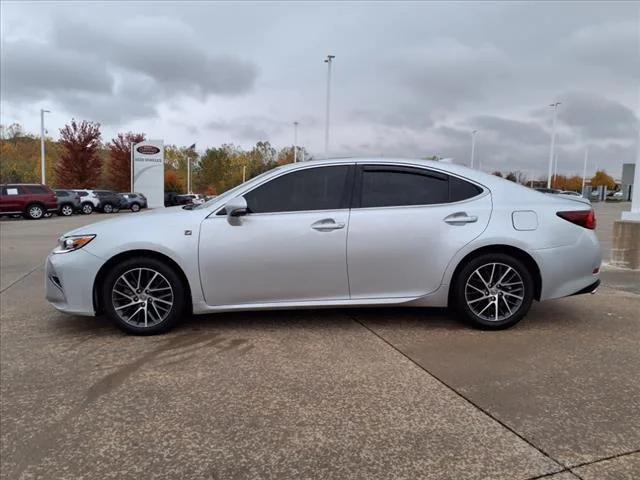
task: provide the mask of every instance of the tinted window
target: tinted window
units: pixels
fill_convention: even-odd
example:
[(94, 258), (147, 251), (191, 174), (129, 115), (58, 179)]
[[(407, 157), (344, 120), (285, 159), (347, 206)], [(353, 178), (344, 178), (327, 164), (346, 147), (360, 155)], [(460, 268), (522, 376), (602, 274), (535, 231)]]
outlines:
[(465, 200), (473, 197), (478, 195), (482, 192), (481, 188), (473, 184), (459, 178), (451, 176), (449, 178), (450, 200), (451, 202), (455, 202)]
[(449, 202), (449, 191), (448, 176), (446, 175), (419, 169), (403, 167), (379, 167), (365, 167), (362, 172), (361, 207), (375, 207), (421, 205), (444, 203)]
[(56, 195), (59, 197), (64, 197), (69, 196), (69, 193), (67, 191), (61, 190), (55, 190)]
[(346, 187), (349, 169), (348, 164), (339, 166), (317, 167), (294, 172), (280, 176), (253, 190), (245, 195), (250, 213), (282, 212), (337, 209), (346, 207)]
[(80, 191), (76, 191), (76, 192), (80, 197), (84, 197), (88, 195), (88, 192)]
[(28, 191), (33, 194), (48, 194), (50, 193), (48, 189), (46, 187), (37, 185), (29, 185), (31, 186), (27, 186)]

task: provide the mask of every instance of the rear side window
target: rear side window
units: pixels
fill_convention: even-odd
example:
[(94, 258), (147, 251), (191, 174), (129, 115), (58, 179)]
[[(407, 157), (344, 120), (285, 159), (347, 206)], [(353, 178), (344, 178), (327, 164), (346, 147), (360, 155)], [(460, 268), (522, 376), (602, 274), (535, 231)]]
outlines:
[(374, 166), (364, 168), (362, 172), (361, 201), (361, 208), (376, 207), (423, 205), (445, 203), (449, 202), (449, 193), (448, 176), (434, 172), (429, 172), (425, 170), (407, 167), (394, 167)]
[(340, 165), (305, 169), (289, 173), (276, 178), (247, 193), (245, 197), (250, 213), (289, 212), (319, 210), (333, 210), (347, 207), (347, 183), (350, 165)]
[(46, 187), (38, 185), (30, 185), (25, 188), (27, 189), (29, 193), (34, 194), (50, 194), (50, 192)]
[(69, 193), (67, 191), (61, 190), (56, 190), (55, 192), (58, 197), (64, 197), (69, 196)]
[(482, 192), (481, 188), (467, 181), (441, 173), (413, 167), (374, 165), (376, 166), (363, 166), (360, 199), (360, 208), (444, 204), (459, 201), (474, 197)]

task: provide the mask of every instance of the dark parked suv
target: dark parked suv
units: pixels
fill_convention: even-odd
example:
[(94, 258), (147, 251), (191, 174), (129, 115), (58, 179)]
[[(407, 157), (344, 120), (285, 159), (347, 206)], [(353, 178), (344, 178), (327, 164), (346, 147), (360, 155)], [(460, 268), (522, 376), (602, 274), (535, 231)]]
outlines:
[(30, 219), (40, 219), (47, 213), (55, 213), (58, 209), (57, 199), (55, 193), (50, 188), (45, 185), (37, 184), (8, 184), (6, 185), (0, 185), (0, 215), (9, 215), (18, 214)]
[(98, 210), (104, 213), (114, 213), (118, 212), (122, 208), (128, 208), (126, 199), (120, 194), (112, 191), (102, 190), (94, 190), (93, 192), (95, 196), (99, 199), (99, 203), (97, 207)]
[(123, 196), (127, 204), (125, 208), (129, 208), (131, 211), (136, 212), (143, 208), (147, 208), (147, 199), (143, 194), (139, 193), (122, 193), (121, 195)]
[(68, 190), (56, 189), (55, 192), (57, 198), (58, 210), (58, 215), (65, 216), (69, 216), (76, 212), (81, 211), (81, 206), (80, 195), (76, 192), (72, 190)]

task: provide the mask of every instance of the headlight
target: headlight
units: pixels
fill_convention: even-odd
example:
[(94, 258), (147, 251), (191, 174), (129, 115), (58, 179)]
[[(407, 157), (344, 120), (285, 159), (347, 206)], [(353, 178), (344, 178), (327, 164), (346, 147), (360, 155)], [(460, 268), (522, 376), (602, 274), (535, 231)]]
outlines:
[(91, 235), (76, 235), (64, 237), (61, 237), (58, 242), (59, 242), (58, 248), (53, 253), (65, 253), (80, 249), (94, 239), (96, 235)]

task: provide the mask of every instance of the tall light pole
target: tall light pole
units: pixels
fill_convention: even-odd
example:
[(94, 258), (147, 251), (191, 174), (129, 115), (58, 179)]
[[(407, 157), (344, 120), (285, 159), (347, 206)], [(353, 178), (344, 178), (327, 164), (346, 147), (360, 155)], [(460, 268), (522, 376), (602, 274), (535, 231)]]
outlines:
[(471, 133), (471, 153), (470, 164), (470, 168), (474, 168), (475, 145), (475, 139), (477, 132), (477, 130), (473, 130)]
[(44, 116), (45, 113), (50, 113), (49, 110), (40, 109), (41, 123), (41, 183), (46, 185), (46, 171), (45, 150), (45, 139)]
[(332, 62), (336, 55), (327, 55), (327, 58), (323, 61), (328, 64), (327, 77), (326, 106), (325, 133), (325, 158), (328, 158), (329, 146), (329, 135), (330, 113), (330, 105), (331, 83), (331, 78)]
[(548, 173), (547, 188), (551, 188), (551, 179), (553, 171), (554, 154), (555, 146), (556, 127), (557, 119), (557, 108), (562, 102), (554, 102), (548, 106), (553, 107), (553, 113), (552, 128), (550, 149)]
[(582, 184), (581, 193), (584, 197), (585, 190), (586, 178), (586, 174), (588, 158), (588, 152), (589, 150), (587, 146), (585, 149), (584, 159), (583, 172)]
[(298, 122), (296, 121), (293, 122), (294, 128), (294, 163), (297, 163), (297, 134)]

